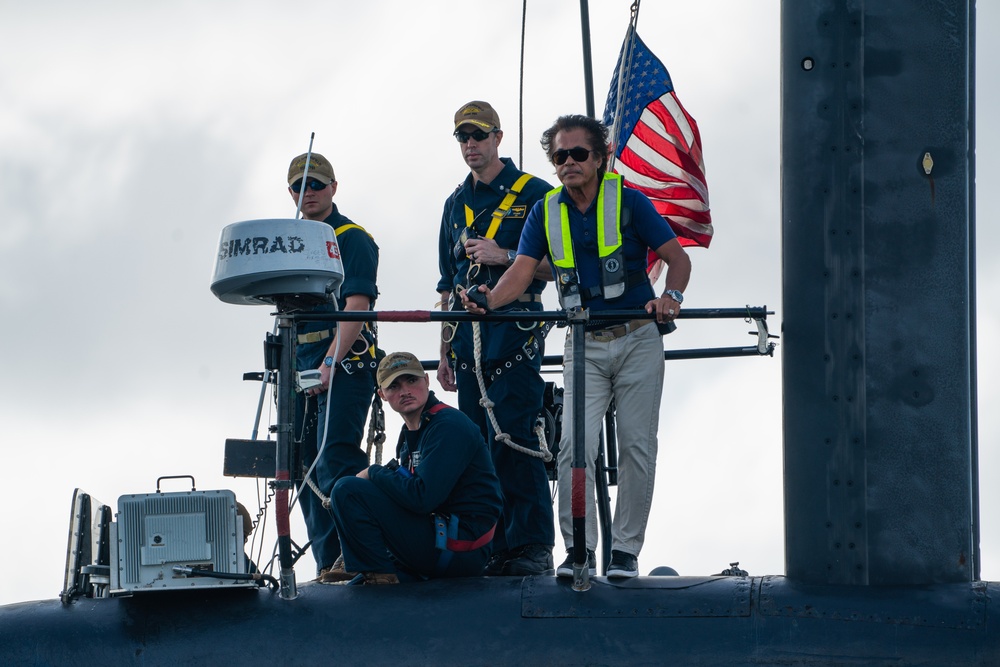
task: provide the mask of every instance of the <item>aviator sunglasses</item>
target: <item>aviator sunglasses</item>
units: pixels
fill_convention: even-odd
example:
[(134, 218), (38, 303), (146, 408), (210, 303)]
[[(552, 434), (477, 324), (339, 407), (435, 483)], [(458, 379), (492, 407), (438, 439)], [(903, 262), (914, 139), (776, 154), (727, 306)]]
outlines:
[(555, 165), (560, 166), (564, 164), (568, 157), (572, 157), (575, 162), (582, 162), (588, 159), (592, 151), (583, 147), (575, 147), (571, 149), (561, 149), (557, 150), (553, 153), (552, 160)]
[[(307, 185), (308, 188), (314, 191), (319, 191), (325, 189), (329, 185), (311, 178)], [(295, 193), (299, 193), (302, 188), (302, 180), (300, 179), (291, 185), (291, 190)]]
[(454, 135), (459, 143), (467, 143), (471, 139), (481, 142), (488, 138), (490, 134), (497, 130), (493, 130), (487, 132), (477, 129), (470, 133), (459, 130), (454, 131)]

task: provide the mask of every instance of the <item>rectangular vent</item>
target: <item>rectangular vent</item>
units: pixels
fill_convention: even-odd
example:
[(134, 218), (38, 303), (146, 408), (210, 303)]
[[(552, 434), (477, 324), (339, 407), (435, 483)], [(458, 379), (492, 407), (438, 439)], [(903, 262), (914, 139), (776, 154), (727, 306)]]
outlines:
[(188, 577), (172, 572), (176, 565), (223, 573), (245, 573), (242, 526), (237, 514), (235, 496), (231, 490), (125, 495), (118, 499), (118, 564), (120, 589), (129, 591), (186, 588), (223, 587), (255, 585), (247, 582), (206, 577)]

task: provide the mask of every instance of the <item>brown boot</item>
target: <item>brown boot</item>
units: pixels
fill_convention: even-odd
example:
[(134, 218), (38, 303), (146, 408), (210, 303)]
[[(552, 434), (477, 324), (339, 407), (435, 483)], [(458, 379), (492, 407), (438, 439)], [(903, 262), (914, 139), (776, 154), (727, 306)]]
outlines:
[(369, 572), (356, 575), (353, 579), (334, 582), (334, 585), (354, 586), (357, 585), (373, 585), (396, 584), (400, 583), (396, 574), (392, 573), (378, 573)]
[(399, 584), (399, 579), (395, 573), (364, 573), (363, 576), (365, 585)]
[(352, 580), (358, 574), (347, 572), (342, 554), (337, 559), (332, 566), (321, 571), (320, 575), (317, 579), (318, 583), (328, 584)]

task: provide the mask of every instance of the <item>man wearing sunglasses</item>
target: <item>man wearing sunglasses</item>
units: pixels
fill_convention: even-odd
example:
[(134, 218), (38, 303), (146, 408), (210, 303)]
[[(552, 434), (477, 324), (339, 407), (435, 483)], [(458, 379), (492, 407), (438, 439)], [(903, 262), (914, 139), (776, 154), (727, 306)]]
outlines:
[[(354, 475), (369, 465), (368, 457), (361, 447), (366, 419), (375, 389), (375, 378), (378, 362), (384, 355), (378, 348), (374, 329), (361, 322), (301, 322), (296, 329), (296, 370), (320, 369), (320, 384), (298, 396), (295, 437), (301, 441), (301, 461), (308, 470), (323, 448), (311, 477), (324, 497), (329, 497), (335, 482), (342, 477)], [(373, 239), (364, 229), (341, 214), (333, 200), (338, 186), (332, 165), (323, 155), (313, 153), (300, 155), (291, 161), (287, 178), (289, 193), (296, 206), (301, 199), (302, 218), (327, 223), (334, 229), (343, 263), (344, 277), (338, 302), (315, 307), (309, 312), (326, 313), (341, 310), (371, 310), (379, 293), (376, 285), (379, 250)], [(299, 498), (320, 580), (330, 570), (342, 552), (330, 509), (323, 506), (323, 499), (310, 488), (303, 488)], [(325, 431), (325, 447), (320, 439)]]
[[(480, 376), (483, 382), (497, 424), (516, 446), (537, 453), (540, 446), (535, 427), (543, 405), (544, 382), (540, 375), (544, 336), (536, 325), (523, 330), (515, 323), (480, 323), (479, 378), (472, 322), (444, 326), (437, 380), (445, 391), (458, 391), (458, 407), (478, 425), (490, 447), (504, 497), (502, 516), (493, 543), (493, 553), (484, 570), (484, 574), (521, 576), (548, 573), (553, 569), (554, 521), (546, 471), (542, 459), (519, 450), (496, 438), (494, 426), (481, 402)], [(454, 117), (454, 136), (470, 173), (445, 203), (439, 234), (439, 291), (443, 309), (462, 308), (456, 294), (474, 285), (495, 285), (513, 261), (527, 212), (552, 186), (517, 169), (509, 158), (500, 158), (498, 150), (503, 136), (497, 111), (485, 101), (472, 101), (459, 108)], [(513, 309), (540, 311), (544, 280), (552, 276), (544, 266), (511, 300)]]
[[(606, 173), (609, 153), (608, 128), (588, 116), (562, 116), (543, 135), (541, 142), (562, 184), (532, 209), (523, 231), (516, 261), (492, 291), (485, 289), (488, 308), (498, 308), (514, 299), (531, 280), (538, 264), (548, 256), (558, 279), (560, 302), (565, 309), (582, 305), (594, 312), (605, 310), (646, 310), (661, 325), (671, 322), (678, 316), (691, 269), (690, 259), (667, 224), (643, 193), (622, 187), (619, 175)], [(656, 465), (658, 420), (664, 374), (663, 345), (659, 329), (649, 318), (615, 322), (601, 321), (585, 327), (585, 433), (587, 545), (590, 574), (595, 574), (597, 537), (594, 466), (602, 420), (611, 400), (615, 399), (618, 446), (618, 494), (612, 528), (612, 558), (606, 574), (610, 577), (633, 577), (638, 575), (637, 557), (642, 547), (652, 498)], [(573, 541), (571, 499), (571, 469), (574, 434), (573, 337), (568, 336), (564, 353), (564, 407), (558, 468), (560, 525), (569, 556), (557, 569), (557, 576), (573, 577)], [(668, 265), (663, 295), (657, 297), (645, 273), (648, 247)], [(484, 311), (466, 298), (464, 302), (471, 313)]]

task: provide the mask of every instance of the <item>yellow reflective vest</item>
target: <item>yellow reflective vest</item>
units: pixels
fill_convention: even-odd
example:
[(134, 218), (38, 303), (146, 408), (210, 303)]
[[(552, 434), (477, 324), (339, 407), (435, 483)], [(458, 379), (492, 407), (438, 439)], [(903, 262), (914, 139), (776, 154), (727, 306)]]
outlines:
[[(597, 204), (597, 238), (602, 280), (600, 292), (605, 300), (613, 300), (624, 295), (627, 288), (627, 277), (622, 246), (622, 176), (606, 172), (598, 189)], [(583, 306), (575, 255), (570, 230), (568, 206), (558, 201), (562, 185), (546, 194), (544, 206), (544, 225), (549, 248), (550, 257), (555, 268), (560, 303), (565, 310)]]

